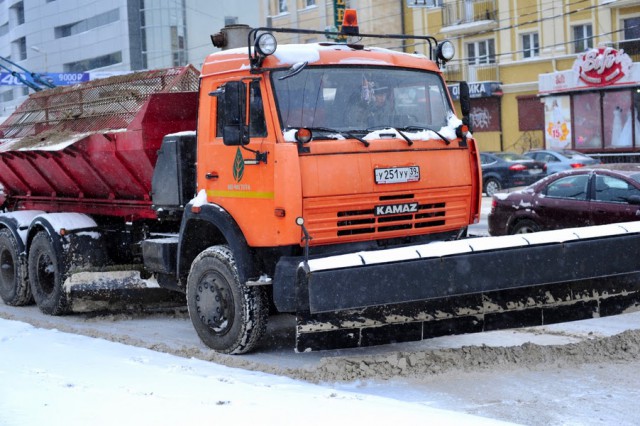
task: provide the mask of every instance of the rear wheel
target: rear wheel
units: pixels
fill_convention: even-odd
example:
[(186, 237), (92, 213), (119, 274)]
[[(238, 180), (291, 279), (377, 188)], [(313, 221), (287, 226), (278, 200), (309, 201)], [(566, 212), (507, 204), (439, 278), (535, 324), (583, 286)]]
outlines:
[(501, 184), (497, 179), (493, 178), (490, 178), (485, 181), (484, 186), (484, 192), (485, 192), (487, 196), (492, 197), (494, 194), (502, 189), (502, 185)]
[(26, 265), (21, 261), (19, 256), (20, 248), (12, 232), (5, 228), (0, 231), (0, 296), (7, 305), (16, 306), (20, 306), (28, 304), (32, 302), (32, 298), (27, 277)]
[(49, 315), (58, 315), (66, 313), (68, 309), (67, 297), (63, 287), (66, 272), (60, 262), (48, 233), (41, 231), (33, 239), (29, 253), (28, 260), (29, 281), (34, 300), (42, 312)]
[(511, 234), (522, 234), (538, 232), (542, 229), (539, 224), (532, 220), (525, 219), (516, 223), (513, 227)]
[(187, 301), (190, 318), (201, 340), (209, 347), (221, 353), (234, 354), (241, 354), (253, 350), (265, 332), (269, 308), (264, 289), (259, 286), (248, 286), (240, 281), (233, 254), (227, 246), (213, 246), (200, 253), (193, 262), (187, 281)]

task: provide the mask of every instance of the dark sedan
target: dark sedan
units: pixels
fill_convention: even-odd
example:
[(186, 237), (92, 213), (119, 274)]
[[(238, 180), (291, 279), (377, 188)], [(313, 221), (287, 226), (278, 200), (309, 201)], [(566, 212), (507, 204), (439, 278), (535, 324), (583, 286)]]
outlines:
[(483, 177), (483, 191), (489, 196), (493, 196), (498, 190), (509, 188), (528, 185), (540, 179), (546, 175), (546, 167), (543, 162), (535, 161), (525, 156), (510, 152), (485, 152), (480, 154)]
[(565, 171), (554, 174), (521, 190), (508, 193), (500, 193), (493, 196), (491, 211), (488, 217), (488, 227), (490, 235), (502, 235), (534, 232), (545, 230), (597, 225), (640, 220), (640, 164), (604, 164), (601, 165)]

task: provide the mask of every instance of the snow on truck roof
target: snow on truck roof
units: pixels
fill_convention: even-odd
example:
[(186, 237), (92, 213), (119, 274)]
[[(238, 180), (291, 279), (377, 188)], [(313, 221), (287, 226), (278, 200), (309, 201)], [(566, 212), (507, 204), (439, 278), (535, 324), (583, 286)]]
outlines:
[[(411, 54), (383, 48), (373, 47), (355, 48), (345, 44), (331, 43), (312, 43), (310, 44), (297, 44), (279, 45), (274, 54), (265, 58), (262, 67), (269, 68), (287, 67), (298, 63), (307, 61), (311, 65), (357, 65), (380, 66), (396, 66), (413, 68), (428, 69), (434, 71), (439, 71), (437, 65), (422, 54), (415, 53)], [(208, 56), (203, 65), (202, 72), (203, 76), (207, 75), (237, 71), (249, 69), (249, 62), (248, 49), (244, 47), (212, 53)]]

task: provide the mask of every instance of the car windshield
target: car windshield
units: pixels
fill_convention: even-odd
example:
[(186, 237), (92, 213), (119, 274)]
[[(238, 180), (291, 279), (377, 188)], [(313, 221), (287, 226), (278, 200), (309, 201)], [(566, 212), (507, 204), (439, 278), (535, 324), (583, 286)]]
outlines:
[(291, 74), (289, 69), (273, 71), (272, 77), (281, 125), (283, 129), (306, 127), (343, 132), (348, 131), (368, 131), (386, 128), (394, 128), (409, 131), (417, 131), (427, 129), (438, 130), (447, 125), (449, 117), (453, 114), (442, 78), (437, 74), (432, 72), (391, 68), (351, 67), (314, 67), (308, 66), (297, 74)]
[(502, 152), (504, 153), (494, 153), (495, 156), (500, 158), (506, 161), (520, 161), (522, 160), (531, 161), (531, 158), (519, 154), (507, 152)]

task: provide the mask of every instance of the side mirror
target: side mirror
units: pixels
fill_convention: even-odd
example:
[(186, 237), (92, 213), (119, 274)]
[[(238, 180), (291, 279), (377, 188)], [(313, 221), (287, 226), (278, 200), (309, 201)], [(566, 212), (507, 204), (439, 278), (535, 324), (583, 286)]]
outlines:
[(219, 102), (222, 102), (222, 107), (224, 111), (223, 141), (225, 145), (233, 146), (240, 145), (245, 145), (249, 143), (249, 129), (246, 123), (246, 104), (247, 100), (246, 93), (246, 85), (240, 81), (231, 81), (224, 84), (224, 93), (218, 95)]
[(470, 119), (470, 113), (471, 109), (470, 100), (469, 87), (467, 81), (461, 81), (459, 84), (459, 90), (460, 102), (462, 117), (462, 122), (467, 128), (470, 133), (472, 131)]
[(459, 91), (461, 111), (463, 117), (468, 117), (471, 109), (470, 102), (469, 87), (467, 81), (461, 81), (459, 84)]
[(627, 202), (632, 205), (640, 205), (640, 196), (638, 195), (633, 195), (627, 198)]

